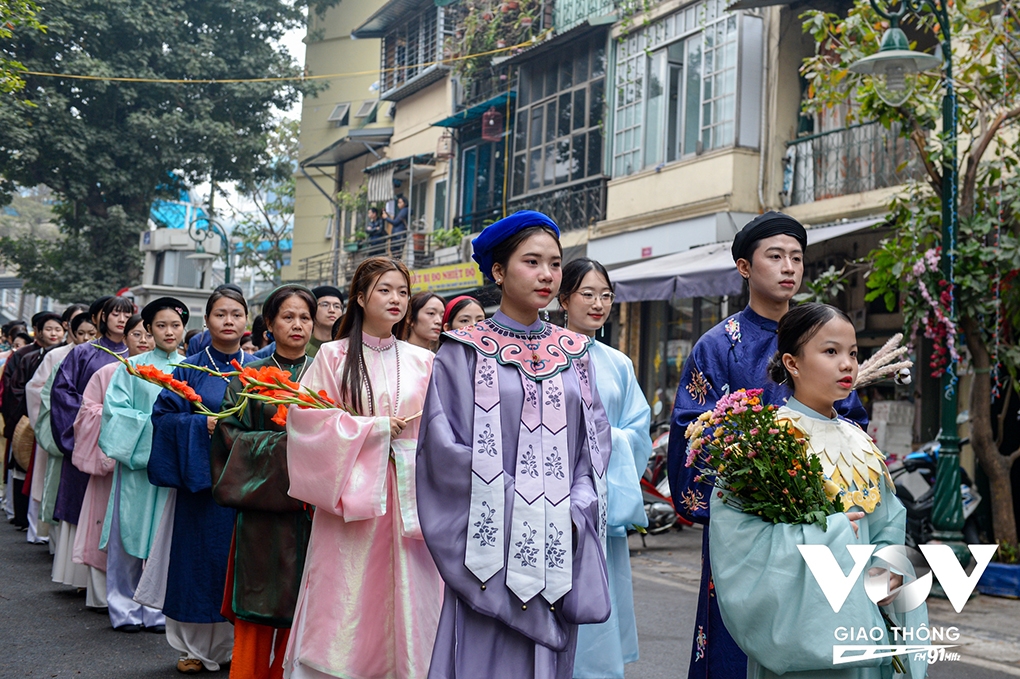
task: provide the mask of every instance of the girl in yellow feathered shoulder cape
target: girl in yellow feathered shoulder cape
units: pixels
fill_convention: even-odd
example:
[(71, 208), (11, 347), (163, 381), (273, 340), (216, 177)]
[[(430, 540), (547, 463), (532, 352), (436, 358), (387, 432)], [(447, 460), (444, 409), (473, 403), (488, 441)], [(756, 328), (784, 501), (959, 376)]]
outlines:
[[(845, 575), (854, 567), (848, 545), (874, 545), (878, 548), (904, 544), (905, 509), (898, 500), (881, 452), (857, 425), (837, 417), (832, 405), (851, 393), (858, 371), (856, 335), (851, 321), (842, 311), (823, 304), (806, 304), (791, 309), (778, 325), (778, 350), (769, 367), (769, 377), (777, 382), (792, 381), (794, 396), (776, 413), (778, 422), (787, 422), (805, 437), (808, 453), (821, 461), (830, 498), (839, 498), (845, 513), (829, 515), (825, 531), (812, 524), (773, 524), (729, 506), (717, 494), (712, 497), (710, 549), (718, 601), (726, 627), (749, 658), (748, 677), (755, 679), (775, 677), (861, 679), (890, 679), (894, 674), (892, 656), (879, 656), (837, 665), (835, 646), (845, 642), (837, 636), (838, 629), (870, 630), (869, 638), (846, 642), (859, 646), (890, 646), (904, 643), (888, 634), (887, 623), (908, 629), (928, 623), (925, 605), (902, 614), (893, 610), (893, 596), (874, 603), (865, 590), (863, 576), (857, 579), (838, 612), (834, 611), (797, 547), (804, 545), (826, 545)], [(927, 665), (912, 654), (899, 657), (911, 679), (924, 678)], [(903, 575), (890, 572), (889, 592), (903, 584)]]

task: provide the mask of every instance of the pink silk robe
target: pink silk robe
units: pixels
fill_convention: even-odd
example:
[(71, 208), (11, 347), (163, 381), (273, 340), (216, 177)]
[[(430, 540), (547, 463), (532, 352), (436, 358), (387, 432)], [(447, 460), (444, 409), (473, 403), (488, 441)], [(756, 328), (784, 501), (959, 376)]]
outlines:
[[(399, 341), (397, 347), (378, 352), (365, 347), (364, 362), (372, 384), (376, 417), (353, 416), (343, 411), (290, 408), (288, 416), (288, 464), (291, 496), (315, 506), (309, 547), (285, 662), (290, 668), (298, 664), (336, 676), (381, 679), (419, 679), (427, 676), (442, 600), (443, 584), (422, 536), (415, 497), (415, 464), (419, 419), (412, 420), (397, 439), (390, 439), (389, 415), (408, 417), (422, 412), (433, 359), (431, 352)], [(340, 378), (348, 347), (347, 339), (323, 344), (301, 383), (340, 401)], [(380, 340), (365, 336), (365, 345), (380, 346)], [(399, 396), (397, 358), (399, 352)]]
[(74, 422), (74, 448), (71, 461), (77, 469), (91, 475), (86, 489), (74, 543), (73, 561), (106, 571), (107, 554), (99, 549), (100, 538), (111, 491), (115, 461), (106, 456), (99, 447), (98, 442), (102, 420), (103, 399), (115, 370), (121, 365), (118, 361), (101, 367), (90, 379), (83, 395), (82, 404)]

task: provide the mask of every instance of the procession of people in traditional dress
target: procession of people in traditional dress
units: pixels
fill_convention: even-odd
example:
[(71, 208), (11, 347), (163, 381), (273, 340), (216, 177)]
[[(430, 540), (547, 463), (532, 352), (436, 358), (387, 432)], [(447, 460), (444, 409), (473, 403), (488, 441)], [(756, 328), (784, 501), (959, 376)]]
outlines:
[[(558, 225), (542, 212), (520, 211), (489, 225), (473, 241), (474, 261), (499, 292), (499, 306), (487, 309), (476, 297), (413, 293), (410, 272), (400, 260), (372, 256), (359, 264), (346, 289), (285, 284), (267, 294), (255, 319), (240, 288), (229, 283), (214, 289), (205, 306), (200, 331), (186, 303), (169, 296), (138, 307), (127, 297), (111, 296), (31, 318), (32, 335), (19, 326), (4, 326), (9, 348), (0, 353), (0, 402), (4, 442), (4, 510), (30, 544), (49, 545), (54, 585), (84, 590), (86, 606), (107, 612), (114, 631), (165, 634), (169, 662), (184, 674), (228, 669), (231, 679), (622, 679), (640, 652), (627, 536), (648, 524), (639, 481), (652, 454), (651, 411), (628, 356), (607, 344), (602, 333), (616, 299), (610, 271), (591, 258), (564, 261)], [(803, 278), (807, 231), (786, 214), (765, 213), (744, 226), (732, 245), (733, 262), (747, 282), (749, 305), (705, 333), (684, 363), (671, 421), (668, 477), (680, 515), (704, 526), (702, 587), (691, 637), (689, 677), (891, 677), (889, 659), (836, 668), (816, 620), (832, 618), (804, 564), (792, 568), (799, 544), (903, 544), (904, 509), (891, 490), (882, 454), (861, 430), (868, 416), (852, 387), (858, 371), (853, 324), (842, 311), (823, 305), (790, 306)], [(692, 460), (685, 432), (720, 399), (740, 389), (757, 389), (799, 433), (844, 497), (870, 497), (828, 517), (829, 529), (764, 521), (735, 509)], [(335, 408), (250, 396), (251, 375), (268, 369)], [(890, 606), (873, 603), (859, 586), (841, 618), (849, 626), (879, 627)], [(543, 311), (554, 302), (563, 315), (562, 328)], [(923, 624), (923, 606), (897, 622)], [(911, 662), (912, 679), (924, 677), (924, 667)]]

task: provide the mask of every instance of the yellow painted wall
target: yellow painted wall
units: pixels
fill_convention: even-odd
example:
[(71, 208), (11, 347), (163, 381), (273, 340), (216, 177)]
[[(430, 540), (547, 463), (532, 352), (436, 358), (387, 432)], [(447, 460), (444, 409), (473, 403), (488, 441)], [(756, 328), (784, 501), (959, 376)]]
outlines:
[[(363, 101), (376, 98), (378, 93), (368, 88), (378, 80), (380, 41), (373, 39), (352, 40), (349, 32), (359, 26), (384, 4), (384, 0), (357, 0), (341, 3), (329, 9), (322, 19), (311, 12), (306, 43), (305, 68), (310, 75), (360, 73), (321, 81), (326, 87), (313, 96), (306, 97), (302, 102), (300, 134), (300, 159), (306, 159), (346, 136), (350, 130), (349, 126), (339, 128), (327, 120), (337, 104), (343, 102), (351, 102), (349, 121), (357, 127), (362, 125), (353, 115)], [(296, 188), (293, 245), (290, 267), (284, 267), (282, 275), (285, 280), (301, 278), (300, 263), (301, 259), (329, 251), (330, 241), (325, 238), (325, 229), (333, 210), (328, 200), (299, 171)], [(313, 168), (308, 171), (323, 189), (331, 193), (336, 190), (336, 168), (322, 168), (328, 177)], [(351, 162), (344, 172), (344, 179), (356, 178), (359, 184), (363, 179), (364, 157)], [(376, 122), (368, 127), (389, 127), (393, 122), (384, 115), (390, 107), (384, 103), (379, 106)]]
[[(611, 180), (608, 185), (607, 198), (607, 222), (616, 223), (630, 221), (643, 227), (656, 225), (640, 218), (647, 213), (661, 213), (664, 217), (656, 223), (664, 223), (672, 220), (667, 215), (671, 208), (690, 206), (694, 208), (686, 218), (721, 211), (758, 212), (757, 185), (759, 156), (756, 150), (731, 148), (666, 165), (658, 172), (651, 169), (626, 177)], [(615, 227), (612, 231), (624, 231), (629, 229)], [(698, 204), (703, 204), (705, 209), (697, 210)]]

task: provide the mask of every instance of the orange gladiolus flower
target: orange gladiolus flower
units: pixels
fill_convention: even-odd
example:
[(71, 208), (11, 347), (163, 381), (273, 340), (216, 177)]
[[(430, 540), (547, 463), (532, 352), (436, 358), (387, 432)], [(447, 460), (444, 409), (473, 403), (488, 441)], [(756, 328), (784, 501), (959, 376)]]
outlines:
[(272, 422), (282, 427), (286, 427), (288, 407), (284, 405), (278, 406), (275, 414), (271, 419)]

